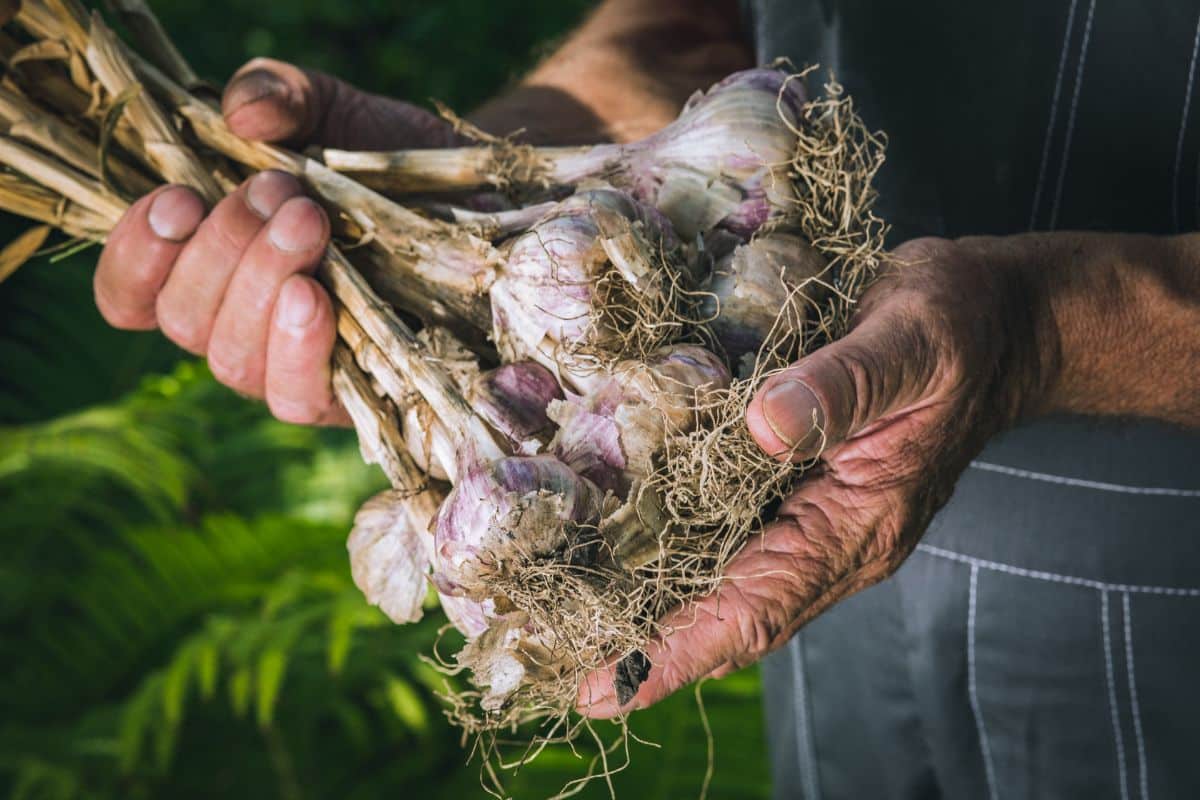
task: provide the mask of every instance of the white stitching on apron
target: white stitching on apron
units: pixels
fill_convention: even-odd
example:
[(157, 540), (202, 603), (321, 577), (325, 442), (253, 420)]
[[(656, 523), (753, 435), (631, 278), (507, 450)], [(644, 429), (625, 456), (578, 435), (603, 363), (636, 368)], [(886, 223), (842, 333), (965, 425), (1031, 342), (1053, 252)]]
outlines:
[(1106, 591), (1174, 596), (1200, 597), (1200, 588), (1118, 584), (1037, 570), (1032, 570), (998, 562), (977, 558), (935, 546), (922, 543), (915, 548), (921, 552), (978, 567), (1029, 578), (1080, 586)]
[(1200, 498), (1200, 490), (1153, 487), (1138, 487), (1083, 479), (1037, 472), (981, 461), (972, 461), (969, 467), (982, 471), (992, 472), (1009, 476), (1057, 484), (1126, 494), (1194, 498)]
[(1101, 590), (1101, 619), (1108, 700), (1112, 722), (1120, 789), (1121, 800), (1129, 800), (1126, 755), (1116, 694), (1111, 639), (1108, 592)]
[(989, 792), (990, 800), (997, 800), (998, 795), (988, 736), (981, 711), (977, 688), (976, 672), (975, 629), (977, 602), (978, 565), (971, 564), (968, 606), (968, 646), (967, 650), (968, 664), (968, 680), (969, 702), (975, 719)]
[(1181, 116), (1172, 177), (1172, 209), (1174, 228), (1176, 232), (1180, 232), (1179, 201), (1179, 172), (1182, 161), (1184, 143), (1190, 109), (1190, 102), (1193, 89), (1197, 56), (1200, 51), (1200, 18), (1198, 18), (1196, 30), (1193, 42), (1185, 94)]
[(1042, 155), (1029, 223), (1029, 229), (1034, 230), (1049, 158), (1050, 147), (1053, 135), (1061, 93), (1062, 83), (1077, 4), (1077, 0), (1071, 0), (1067, 22), (1060, 51), (1060, 57), (1047, 127), (1044, 139)]
[(1136, 685), (1134, 658), (1132, 642), (1132, 627), (1130, 601), (1129, 593), (1125, 592), (1122, 599), (1123, 604), (1127, 669), (1131, 709), (1134, 726), (1138, 758), (1140, 796), (1142, 800), (1149, 800), (1148, 776), (1146, 765), (1146, 753)]
[(801, 634), (797, 634), (790, 640), (788, 648), (793, 670), (793, 681), (795, 692), (793, 699), (797, 750), (800, 773), (800, 787), (802, 800), (820, 800), (816, 761), (813, 747), (811, 726), (808, 714), (808, 695)]
[(1052, 231), (1056, 226), (1061, 197), (1073, 138), (1078, 100), (1080, 94), (1095, 8), (1097, 0), (1091, 0), (1085, 25), (1082, 43), (1076, 71), (1076, 76), (1070, 112), (1068, 118), (1063, 156), (1061, 160), (1054, 201), (1052, 205), (1049, 226)]

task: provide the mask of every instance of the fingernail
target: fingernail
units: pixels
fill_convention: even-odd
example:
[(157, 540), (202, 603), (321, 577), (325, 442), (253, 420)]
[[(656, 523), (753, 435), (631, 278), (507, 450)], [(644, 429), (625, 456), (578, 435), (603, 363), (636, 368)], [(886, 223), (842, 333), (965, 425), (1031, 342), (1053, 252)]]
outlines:
[(148, 223), (155, 234), (162, 239), (174, 242), (181, 242), (187, 239), (194, 233), (204, 216), (205, 209), (202, 200), (188, 188), (180, 186), (172, 186), (159, 193), (152, 203), (148, 215)]
[(796, 379), (787, 379), (775, 384), (764, 394), (762, 404), (764, 418), (774, 433), (787, 445), (801, 450), (817, 444), (820, 440), (825, 424), (825, 415), (818, 398), (808, 385)]
[(223, 113), (231, 114), (244, 106), (272, 96), (287, 98), (289, 91), (288, 84), (269, 69), (254, 69), (239, 77), (229, 86), (225, 95)]
[(291, 253), (308, 251), (318, 246), (325, 237), (324, 215), (319, 206), (309, 198), (296, 198), (285, 203), (271, 220), (268, 233), (269, 240), (278, 250)]
[(293, 279), (284, 284), (280, 299), (280, 321), (284, 327), (297, 331), (305, 329), (313, 320), (317, 314), (318, 304), (314, 288), (307, 279)]
[(301, 193), (301, 187), (295, 176), (276, 170), (268, 170), (255, 175), (247, 185), (245, 196), (247, 204), (255, 214), (264, 220), (269, 219), (287, 200)]
[(585, 680), (577, 695), (577, 709), (586, 716), (598, 718), (605, 718), (615, 715), (619, 710), (619, 706), (616, 700), (614, 685), (610, 676), (599, 674), (594, 674)]

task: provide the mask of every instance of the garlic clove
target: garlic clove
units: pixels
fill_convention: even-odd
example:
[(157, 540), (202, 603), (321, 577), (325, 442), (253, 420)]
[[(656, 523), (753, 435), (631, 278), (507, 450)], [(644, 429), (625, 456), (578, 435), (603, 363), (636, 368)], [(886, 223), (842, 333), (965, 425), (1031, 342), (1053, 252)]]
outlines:
[(715, 264), (707, 285), (701, 309), (703, 318), (710, 319), (708, 327), (717, 337), (732, 362), (737, 363), (748, 356), (751, 360), (782, 318), (795, 329), (810, 315), (813, 301), (819, 299), (825, 290), (816, 279), (827, 269), (827, 261), (803, 237), (781, 232), (771, 232), (739, 246)]
[(478, 375), (466, 388), (464, 394), (469, 403), (491, 428), (507, 440), (512, 452), (522, 455), (533, 455), (540, 451), (553, 433), (554, 424), (547, 415), (547, 406), (564, 395), (553, 373), (532, 360), (506, 364)]

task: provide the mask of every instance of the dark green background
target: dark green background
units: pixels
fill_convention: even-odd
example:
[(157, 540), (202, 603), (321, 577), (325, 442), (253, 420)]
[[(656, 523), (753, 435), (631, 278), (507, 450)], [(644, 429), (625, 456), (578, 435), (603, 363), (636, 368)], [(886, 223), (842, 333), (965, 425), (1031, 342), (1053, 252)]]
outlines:
[[(202, 365), (154, 335), (107, 330), (91, 303), (90, 279), (96, 250), (61, 261), (35, 259), (0, 287), (0, 791), (21, 798), (112, 797), (374, 798), (387, 796), (480, 797), (478, 771), (441, 715), (435, 694), (443, 680), (420, 662), (442, 620), (436, 611), (415, 627), (396, 628), (363, 602), (349, 579), (344, 540), (355, 507), (383, 484), (379, 473), (362, 465), (350, 432), (287, 427), (215, 383)], [(465, 111), (514, 79), (582, 16), (589, 4), (580, 0), (451, 0), (447, 2), (312, 0), (175, 0), (156, 4), (171, 34), (202, 74), (219, 82), (250, 56), (270, 55), (329, 70), (371, 89), (423, 102), (435, 96)], [(698, 797), (706, 762), (705, 738), (689, 691), (633, 719), (635, 732), (662, 747), (633, 746), (633, 766), (615, 779), (618, 795), (629, 799)], [(748, 671), (704, 689), (717, 743), (712, 797), (766, 797), (767, 783), (756, 671)], [(551, 750), (509, 782), (513, 796), (533, 799), (551, 794), (583, 769), (586, 751)], [(2, 221), (6, 237), (21, 229), (12, 219)], [(584, 796), (607, 796), (599, 784)]]

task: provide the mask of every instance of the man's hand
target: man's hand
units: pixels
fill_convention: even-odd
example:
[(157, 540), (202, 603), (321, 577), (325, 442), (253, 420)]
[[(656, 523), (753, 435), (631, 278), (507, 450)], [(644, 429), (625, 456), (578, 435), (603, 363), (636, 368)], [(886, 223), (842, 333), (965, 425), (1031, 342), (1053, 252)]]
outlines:
[[(767, 380), (747, 411), (747, 427), (766, 452), (802, 460), (820, 454), (818, 465), (782, 505), (778, 517), (731, 562), (722, 590), (665, 620), (673, 631), (650, 648), (651, 673), (627, 709), (645, 707), (706, 674), (719, 676), (760, 659), (837, 600), (888, 577), (911, 552), (935, 511), (948, 499), (957, 478), (988, 438), (1022, 417), (1049, 412), (1145, 417), (1200, 428), (1200, 234), (1168, 238), (1114, 234), (1057, 233), (910, 242), (894, 252), (895, 267), (863, 296), (849, 334)], [(610, 674), (596, 673), (579, 690), (582, 712), (602, 718), (617, 713)]]
[[(104, 318), (115, 327), (137, 330), (160, 328), (168, 338), (197, 355), (206, 355), (216, 378), (242, 394), (265, 399), (278, 419), (299, 423), (341, 423), (346, 417), (331, 395), (329, 363), (335, 337), (334, 316), (329, 296), (311, 276), (329, 242), (329, 223), (321, 207), (303, 195), (299, 181), (283, 172), (267, 172), (254, 176), (210, 210), (190, 188), (165, 186), (136, 202), (114, 229), (100, 258), (94, 281), (96, 302)], [(353, 149), (445, 146), (454, 139), (449, 124), (410, 104), (367, 94), (329, 76), (261, 58), (246, 65), (232, 79), (223, 96), (223, 113), (233, 132), (245, 137), (299, 146), (314, 144)]]
[[(1037, 340), (1047, 321), (1046, 307), (1018, 269), (996, 268), (973, 247), (940, 240), (921, 240), (901, 248), (894, 254), (898, 267), (872, 287), (861, 301), (851, 332), (766, 381), (747, 411), (750, 433), (767, 453), (801, 461), (820, 453), (819, 463), (781, 507), (778, 518), (734, 559), (720, 591), (666, 620), (675, 630), (650, 649), (651, 673), (628, 709), (645, 707), (704, 675), (722, 675), (756, 661), (785, 642), (802, 625), (841, 598), (889, 576), (910, 553), (935, 511), (947, 501), (956, 478), (989, 437), (1043, 397), (1058, 357), (1053, 335)], [(617, 713), (609, 675), (597, 675), (580, 690), (581, 711), (604, 718)]]

